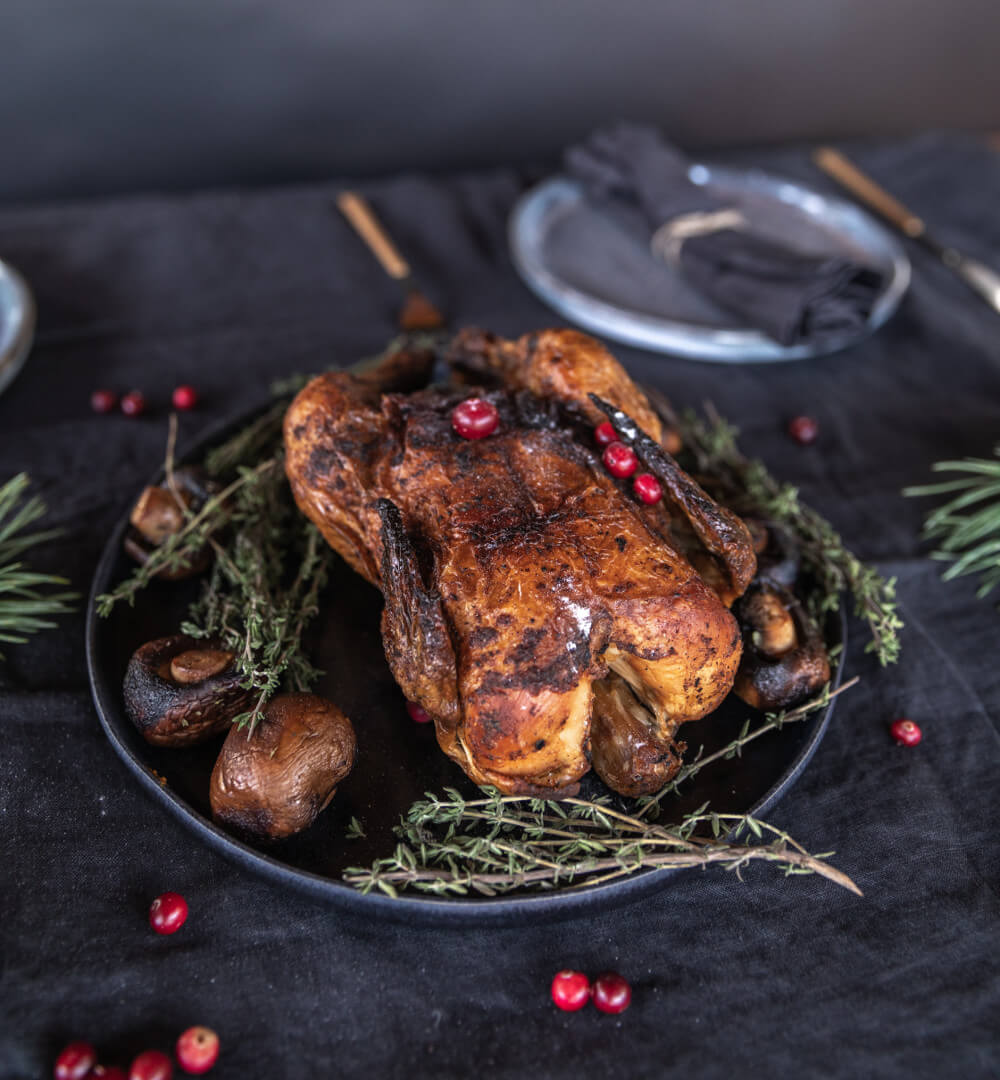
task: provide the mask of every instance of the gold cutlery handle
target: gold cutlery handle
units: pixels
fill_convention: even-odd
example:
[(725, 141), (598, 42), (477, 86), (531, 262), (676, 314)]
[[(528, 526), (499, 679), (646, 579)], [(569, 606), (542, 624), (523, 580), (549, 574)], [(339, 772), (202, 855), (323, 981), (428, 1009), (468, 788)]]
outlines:
[(858, 198), (888, 220), (907, 236), (914, 238), (921, 236), (925, 230), (925, 222), (862, 172), (840, 152), (831, 147), (821, 147), (812, 154), (816, 165)]
[(356, 193), (351, 191), (343, 191), (336, 196), (336, 204), (341, 211), (389, 276), (398, 280), (406, 279), (410, 274), (410, 267), (393, 243), (366, 201)]

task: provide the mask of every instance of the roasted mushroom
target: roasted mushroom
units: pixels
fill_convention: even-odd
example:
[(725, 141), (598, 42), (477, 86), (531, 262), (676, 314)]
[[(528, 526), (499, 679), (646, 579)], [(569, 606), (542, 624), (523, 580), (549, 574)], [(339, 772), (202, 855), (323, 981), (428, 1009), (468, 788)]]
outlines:
[(776, 583), (757, 580), (735, 606), (734, 611), (743, 631), (744, 647), (742, 659), (734, 684), (735, 693), (752, 707), (767, 711), (787, 707), (801, 702), (830, 680), (830, 664), (820, 630), (791, 591)]
[(210, 779), (210, 802), (215, 819), (239, 832), (272, 840), (287, 837), (308, 827), (333, 798), (337, 784), (347, 776), (354, 763), (356, 747), (355, 735), (350, 720), (332, 703), (313, 694), (295, 693), (276, 696), (267, 706), (253, 733), (233, 727), (224, 744)]
[[(174, 481), (181, 503), (167, 485), (149, 486), (143, 490), (130, 515), (130, 526), (123, 543), (125, 551), (141, 565), (145, 564), (154, 550), (183, 527), (186, 509), (198, 510), (214, 491), (215, 487), (199, 469), (182, 467), (174, 472)], [(159, 570), (154, 576), (167, 580), (181, 580), (202, 572), (211, 563), (211, 549), (206, 545), (185, 566)]]
[(216, 643), (200, 641), (185, 635), (174, 635), (145, 643), (131, 656), (124, 680), (124, 697), (127, 714), (147, 741), (157, 746), (180, 747), (198, 743), (225, 729), (232, 719), (250, 706), (254, 695), (240, 686), (241, 676), (233, 662), (233, 654), (218, 647)]

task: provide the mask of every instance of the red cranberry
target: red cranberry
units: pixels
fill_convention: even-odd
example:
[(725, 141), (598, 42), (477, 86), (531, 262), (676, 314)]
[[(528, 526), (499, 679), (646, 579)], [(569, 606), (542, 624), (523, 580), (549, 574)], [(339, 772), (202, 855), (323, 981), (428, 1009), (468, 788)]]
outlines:
[(180, 385), (173, 391), (172, 400), (175, 409), (183, 411), (193, 409), (198, 401), (198, 393), (191, 385)]
[(83, 1042), (75, 1042), (66, 1046), (59, 1055), (55, 1063), (54, 1072), (55, 1080), (84, 1080), (89, 1074), (96, 1062), (96, 1052), (90, 1044)]
[(183, 1032), (176, 1045), (176, 1057), (181, 1068), (187, 1073), (200, 1075), (209, 1071), (218, 1059), (219, 1053), (219, 1039), (215, 1032), (205, 1026), (194, 1026)]
[(788, 434), (801, 445), (807, 445), (813, 443), (817, 438), (819, 431), (818, 423), (811, 417), (803, 415), (793, 418), (788, 425)]
[(910, 747), (915, 746), (922, 741), (922, 732), (919, 726), (911, 720), (904, 718), (899, 718), (890, 725), (890, 733), (898, 744)]
[(106, 389), (98, 389), (91, 394), (90, 401), (91, 408), (95, 413), (104, 414), (111, 412), (118, 405), (118, 396), (114, 391)]
[(121, 410), (125, 415), (133, 417), (138, 416), (145, 412), (146, 406), (146, 400), (143, 394), (139, 391), (133, 390), (122, 396), (120, 404)]
[(598, 445), (605, 447), (618, 439), (617, 434), (612, 424), (608, 421), (604, 421), (594, 429), (594, 438)]
[(630, 985), (622, 976), (616, 973), (606, 973), (601, 975), (595, 980), (593, 994), (595, 1007), (600, 1011), (610, 1014), (617, 1014), (622, 1012), (630, 1005), (632, 993)]
[(551, 997), (557, 1007), (565, 1011), (577, 1011), (585, 1006), (591, 995), (591, 983), (585, 974), (571, 970), (564, 970), (559, 972), (554, 976), (551, 987)]
[(422, 724), (431, 722), (431, 718), (424, 708), (415, 702), (407, 701), (406, 706), (407, 711), (411, 719), (416, 723)]
[(638, 466), (638, 460), (633, 450), (618, 440), (609, 444), (605, 449), (602, 458), (605, 466), (612, 475), (618, 478), (626, 478), (634, 474)]
[(653, 505), (661, 500), (663, 493), (661, 485), (654, 475), (647, 473), (637, 474), (633, 482), (635, 493), (646, 504)]
[(109, 1066), (97, 1065), (88, 1076), (87, 1080), (127, 1080), (124, 1070), (116, 1066)]
[(171, 1080), (173, 1073), (173, 1068), (171, 1060), (168, 1056), (157, 1050), (148, 1050), (138, 1055), (132, 1062), (128, 1076), (128, 1080)]
[(474, 440), (489, 436), (497, 429), (499, 422), (499, 414), (495, 406), (488, 401), (478, 398), (469, 398), (457, 405), (452, 412), (452, 424), (455, 431), (463, 438)]
[(166, 892), (155, 899), (150, 907), (149, 914), (150, 925), (158, 934), (167, 935), (175, 933), (186, 921), (188, 914), (188, 904), (181, 895), (174, 892)]

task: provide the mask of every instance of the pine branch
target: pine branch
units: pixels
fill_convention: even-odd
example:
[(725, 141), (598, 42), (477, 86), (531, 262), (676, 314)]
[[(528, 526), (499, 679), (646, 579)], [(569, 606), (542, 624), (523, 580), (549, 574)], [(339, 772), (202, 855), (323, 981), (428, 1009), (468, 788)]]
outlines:
[(46, 590), (70, 584), (64, 577), (29, 570), (19, 557), (59, 535), (60, 530), (25, 531), (46, 514), (45, 504), (39, 496), (25, 497), (30, 483), (27, 473), (19, 473), (0, 487), (0, 643), (25, 644), (29, 635), (55, 626), (54, 617), (73, 611), (72, 603), (79, 595), (71, 591), (50, 592)]
[[(955, 472), (963, 475), (954, 480), (903, 489), (904, 496), (921, 497), (951, 494), (952, 498), (926, 516), (923, 531), (924, 538), (938, 542), (932, 557), (952, 563), (942, 576), (945, 581), (969, 574), (978, 574), (981, 578), (977, 596), (985, 598), (1000, 582), (1000, 460), (965, 458), (961, 460), (937, 462), (933, 467), (934, 472)], [(1000, 444), (994, 450), (995, 457), (1000, 459)]]

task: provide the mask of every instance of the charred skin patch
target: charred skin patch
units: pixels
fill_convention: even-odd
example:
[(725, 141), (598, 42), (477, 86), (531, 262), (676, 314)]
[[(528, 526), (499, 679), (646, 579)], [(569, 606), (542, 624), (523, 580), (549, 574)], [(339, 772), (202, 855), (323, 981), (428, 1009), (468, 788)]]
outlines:
[[(399, 387), (343, 374), (318, 379), (295, 399), (286, 424), (287, 470), (298, 503), (349, 562), (384, 590), (383, 637), (391, 668), (404, 693), (434, 716), (439, 742), (473, 779), (509, 791), (569, 792), (590, 763), (591, 680), (606, 677), (613, 652), (630, 658), (637, 683), (647, 687), (661, 720), (668, 701), (674, 726), (713, 708), (739, 655), (740, 641), (729, 614), (654, 518), (603, 469), (590, 430), (602, 417), (585, 392), (594, 388), (655, 434), (657, 422), (648, 402), (610, 355), (593, 340), (575, 332), (545, 331), (516, 343), (480, 332), (463, 333), (448, 350), (449, 362), (479, 383), (398, 392)], [(472, 394), (490, 399), (501, 417), (497, 431), (483, 440), (464, 440), (452, 429), (451, 410)], [(639, 762), (658, 776), (677, 753), (660, 741)], [(694, 490), (691, 511), (708, 520), (717, 509)], [(398, 510), (398, 521), (387, 531), (381, 499)]]

